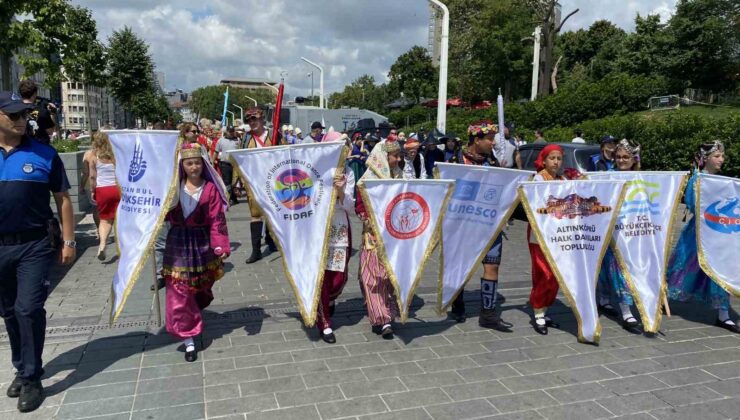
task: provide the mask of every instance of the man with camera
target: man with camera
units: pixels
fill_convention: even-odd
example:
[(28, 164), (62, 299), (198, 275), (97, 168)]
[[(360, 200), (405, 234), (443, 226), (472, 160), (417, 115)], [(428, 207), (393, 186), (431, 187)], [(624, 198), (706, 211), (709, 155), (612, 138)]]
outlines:
[(20, 81), (19, 92), (23, 102), (32, 105), (28, 120), (27, 134), (42, 143), (49, 144), (56, 125), (54, 118), (56, 111), (56, 106), (46, 99), (38, 97), (38, 88), (35, 82), (28, 79)]
[[(45, 340), (46, 314), (44, 307), (49, 287), (49, 270), (57, 254), (62, 264), (70, 264), (75, 260), (74, 218), (71, 200), (67, 191), (70, 187), (62, 161), (54, 149), (30, 137), (26, 131), (29, 111), (34, 107), (11, 92), (0, 92), (0, 310), (10, 342), (12, 363), (18, 372), (7, 390), (7, 396), (18, 399), (18, 411), (27, 412), (37, 409), (43, 401), (44, 395), (41, 379), (43, 372), (41, 359)], [(49, 206), (50, 193), (54, 197), (61, 220), (61, 230)]]

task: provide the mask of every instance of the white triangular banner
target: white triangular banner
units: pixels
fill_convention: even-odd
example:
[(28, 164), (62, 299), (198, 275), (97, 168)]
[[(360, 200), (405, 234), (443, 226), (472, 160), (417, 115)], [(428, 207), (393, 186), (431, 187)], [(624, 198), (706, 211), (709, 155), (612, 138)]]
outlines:
[(358, 189), (368, 210), (374, 235), (378, 241), (378, 256), (383, 263), (395, 289), (398, 306), (401, 311), (401, 321), (405, 322), (414, 291), (421, 278), (426, 263), (441, 235), (442, 219), (448, 202), (454, 188), (454, 180), (366, 180), (358, 183)]
[(579, 180), (570, 181), (527, 182), (520, 184), (519, 193), (534, 234), (552, 270), (578, 321), (578, 339), (582, 342), (598, 343), (601, 332), (595, 298), (596, 283), (604, 254), (611, 238), (613, 227), (622, 201), (624, 181), (601, 181)]
[(281, 252), (285, 274), (294, 290), (301, 315), (307, 326), (315, 324), (320, 290), (327, 258), (330, 222), (336, 200), (333, 181), (337, 168), (343, 168), (345, 156), (344, 144), (340, 142), (323, 143), (237, 150), (229, 153), (234, 166), (238, 168), (258, 206), (267, 219), (270, 230)]
[(635, 300), (646, 332), (658, 332), (662, 315), (662, 303), (666, 293), (666, 273), (673, 229), (673, 222), (680, 196), (686, 181), (686, 172), (611, 171), (587, 173), (588, 179), (599, 180), (618, 180), (625, 181), (625, 198), (615, 225), (612, 244), (617, 261)]
[(108, 131), (116, 162), (115, 173), (121, 193), (121, 200), (118, 206), (114, 224), (116, 241), (119, 258), (112, 286), (113, 301), (110, 320), (111, 324), (119, 316), (132, 289), (153, 249), (157, 234), (162, 225), (176, 191), (178, 161), (179, 131), (142, 131), (122, 130), (120, 131)]
[(437, 163), (440, 179), (456, 180), (455, 188), (447, 207), (442, 226), (443, 238), (440, 265), (440, 277), (438, 288), (437, 310), (442, 313), (469, 280), (501, 231), (519, 201), (517, 190), (518, 183), (530, 179), (535, 172), (494, 167), (441, 163)]
[(727, 291), (735, 296), (740, 298), (740, 260), (737, 255), (740, 245), (740, 179), (708, 174), (700, 174), (695, 188), (696, 200), (696, 219), (698, 258), (702, 270)]

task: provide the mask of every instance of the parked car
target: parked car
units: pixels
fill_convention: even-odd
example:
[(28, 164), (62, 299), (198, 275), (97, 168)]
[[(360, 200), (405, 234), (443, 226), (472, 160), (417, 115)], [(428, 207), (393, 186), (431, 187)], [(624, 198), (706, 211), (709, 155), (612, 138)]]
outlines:
[[(563, 169), (570, 168), (576, 169), (582, 173), (595, 170), (595, 166), (594, 162), (598, 157), (600, 153), (600, 147), (595, 145), (572, 143), (554, 143), (559, 145), (564, 151), (564, 161), (562, 167)], [(520, 146), (519, 149), (521, 163), (524, 170), (535, 170), (535, 161), (540, 152), (548, 143), (533, 143)]]

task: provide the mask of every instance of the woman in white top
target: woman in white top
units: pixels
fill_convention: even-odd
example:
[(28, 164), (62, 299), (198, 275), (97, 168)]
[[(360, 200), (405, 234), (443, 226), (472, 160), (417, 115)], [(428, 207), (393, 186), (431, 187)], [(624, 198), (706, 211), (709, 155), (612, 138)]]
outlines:
[(111, 145), (107, 134), (99, 131), (93, 135), (92, 144), (94, 154), (90, 167), (90, 182), (94, 200), (97, 204), (100, 221), (99, 228), (99, 243), (97, 259), (103, 262), (106, 258), (105, 250), (110, 232), (111, 232), (118, 205), (121, 198), (120, 191), (115, 178), (115, 160)]

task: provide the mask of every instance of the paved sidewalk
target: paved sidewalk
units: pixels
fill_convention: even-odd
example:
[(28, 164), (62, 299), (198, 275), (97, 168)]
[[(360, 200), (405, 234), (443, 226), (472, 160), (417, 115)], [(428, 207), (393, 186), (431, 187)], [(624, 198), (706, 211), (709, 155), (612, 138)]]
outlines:
[[(523, 223), (517, 222), (509, 229), (501, 269), (501, 292), (505, 295), (504, 318), (516, 325), (509, 335), (477, 327), (478, 281), (472, 280), (466, 295), (470, 320), (459, 325), (435, 313), (438, 254), (430, 261), (413, 304), (413, 316), (407, 324), (398, 326), (396, 339), (387, 342), (370, 331), (357, 279), (358, 257), (351, 259), (351, 278), (337, 306), (337, 345), (328, 345), (319, 339), (316, 329), (303, 329), (277, 253), (250, 267), (243, 262), (249, 253), (247, 205), (239, 204), (229, 214), (229, 228), (235, 251), (227, 267), (228, 275), (215, 286), (216, 300), (206, 312), (207, 327), (199, 345), (205, 347), (196, 363), (185, 363), (181, 346), (157, 327), (156, 311), (152, 311), (151, 266), (145, 268), (123, 314), (112, 328), (108, 326), (110, 285), (115, 263), (96, 261), (92, 225), (83, 221), (77, 234), (84, 249), (75, 265), (67, 270), (55, 269), (53, 289), (47, 304), (49, 321), (45, 356), (47, 398), (41, 409), (27, 416), (15, 412), (16, 400), (0, 397), (0, 418), (67, 419), (80, 418), (111, 419), (329, 419), (342, 418), (415, 419), (444, 418), (567, 419), (618, 418), (643, 419), (723, 419), (740, 417), (740, 338), (712, 325), (717, 313), (700, 304), (672, 304), (673, 317), (664, 320), (661, 334), (653, 338), (627, 333), (613, 320), (602, 318), (603, 332), (600, 347), (578, 344), (575, 336), (576, 324), (570, 309), (559, 303), (552, 312), (563, 328), (541, 337), (529, 326), (531, 309), (526, 306), (530, 287), (530, 270)], [(0, 358), (7, 368), (0, 371), (0, 386), (4, 390), (12, 378), (7, 337), (1, 333)], [(355, 244), (359, 242), (359, 225), (354, 222)]]

